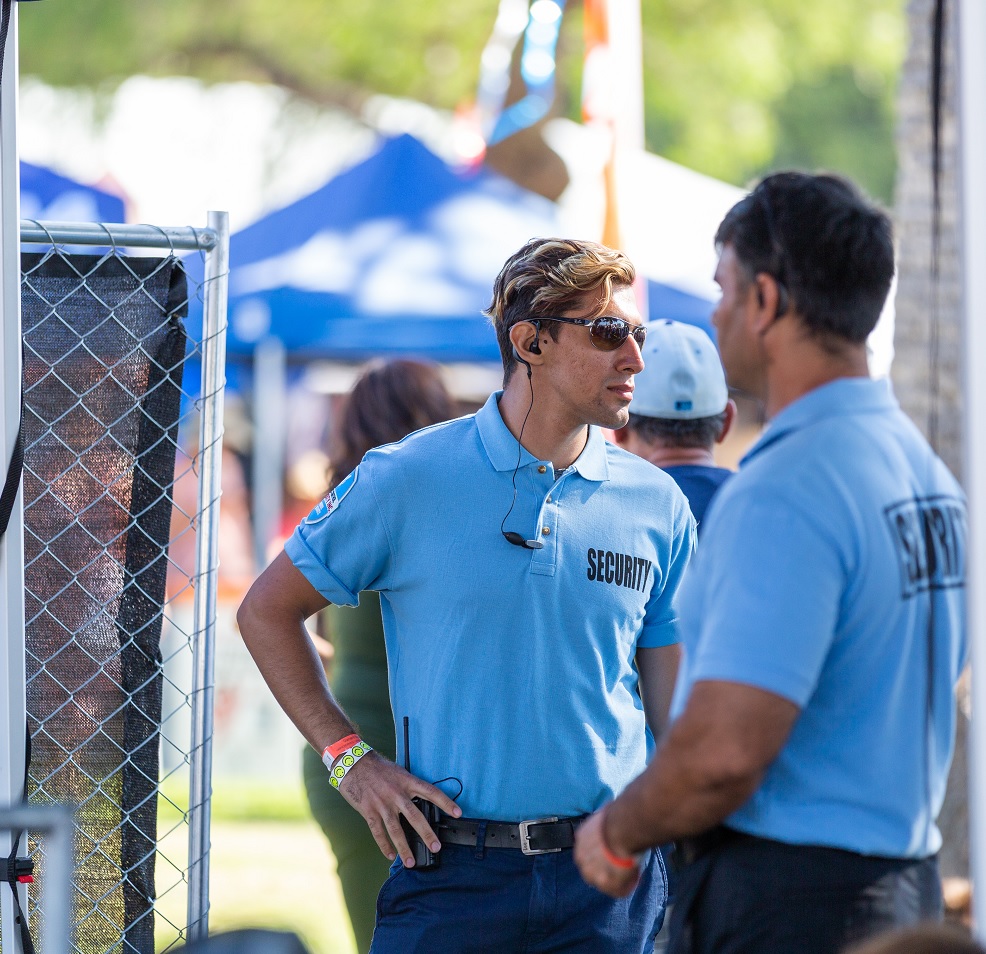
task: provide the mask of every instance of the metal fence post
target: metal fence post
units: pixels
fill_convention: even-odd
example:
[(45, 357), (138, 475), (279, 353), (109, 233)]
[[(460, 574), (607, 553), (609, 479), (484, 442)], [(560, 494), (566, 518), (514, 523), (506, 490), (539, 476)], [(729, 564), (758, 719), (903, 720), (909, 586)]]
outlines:
[[(9, 23), (5, 49), (0, 52), (5, 67), (0, 88), (0, 275), (3, 281), (0, 296), (0, 368), (2, 375), (0, 406), (0, 487), (5, 479), (19, 428), (21, 400), (21, 340), (19, 282), (19, 174), (16, 129), (18, 80), (17, 3), (8, 7)], [(0, 546), (0, 676), (6, 683), (0, 690), (0, 808), (16, 805), (23, 798), (26, 732), (26, 687), (24, 637), (23, 496), (18, 491), (7, 532)], [(11, 954), (21, 951), (9, 885), (0, 886), (0, 949)], [(0, 834), (0, 855), (10, 855), (12, 831), (2, 830)], [(26, 892), (21, 888), (21, 902), (26, 905)], [(20, 847), (26, 853), (26, 838)]]
[(192, 710), (191, 773), (189, 817), (189, 867), (188, 920), (190, 941), (204, 938), (208, 932), (209, 863), (215, 620), (216, 616), (220, 479), (223, 426), (223, 400), (225, 353), (225, 328), (227, 296), (229, 216), (224, 212), (209, 212), (208, 225), (216, 233), (217, 241), (206, 257), (203, 333), (202, 386), (203, 407), (200, 422), (200, 449), (202, 466), (200, 474), (198, 513), (205, 516), (198, 528), (197, 542), (199, 575), (196, 581), (194, 616), (195, 635)]

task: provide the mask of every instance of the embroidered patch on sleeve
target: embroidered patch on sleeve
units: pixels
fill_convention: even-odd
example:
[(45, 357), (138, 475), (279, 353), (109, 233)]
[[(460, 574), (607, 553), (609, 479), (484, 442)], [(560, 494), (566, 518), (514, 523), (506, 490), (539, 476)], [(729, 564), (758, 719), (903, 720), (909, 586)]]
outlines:
[(359, 469), (357, 467), (331, 491), (319, 503), (303, 521), (307, 526), (321, 522), (333, 512), (356, 483)]

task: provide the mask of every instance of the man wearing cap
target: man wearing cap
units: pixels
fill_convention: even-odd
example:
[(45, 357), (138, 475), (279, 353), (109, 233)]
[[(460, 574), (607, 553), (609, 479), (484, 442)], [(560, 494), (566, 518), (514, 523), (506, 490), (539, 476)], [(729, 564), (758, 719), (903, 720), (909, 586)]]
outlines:
[[(574, 831), (585, 817), (614, 796), (646, 765), (647, 725), (658, 735), (666, 715), (678, 659), (676, 594), (693, 546), (695, 525), (684, 496), (668, 475), (606, 441), (600, 429), (623, 426), (646, 336), (635, 301), (633, 266), (623, 254), (592, 242), (535, 238), (508, 259), (494, 285), (490, 310), (504, 366), (504, 386), (477, 413), (417, 431), (399, 442), (369, 451), (355, 470), (306, 518), (251, 589), (237, 614), (242, 635), (278, 701), (326, 763), (333, 786), (364, 817), (382, 852), (395, 862), (378, 898), (371, 954), (490, 952), (642, 954), (651, 950), (666, 899), (666, 876), (659, 852), (646, 852), (634, 891), (615, 901), (584, 882), (573, 861)], [(402, 766), (371, 752), (329, 692), (303, 622), (329, 602), (352, 605), (366, 589), (379, 592)], [(438, 857), (436, 867), (419, 850), (422, 842)]]
[(628, 424), (615, 432), (616, 442), (625, 449), (653, 463), (672, 477), (687, 497), (700, 534), (705, 513), (714, 494), (733, 472), (715, 465), (714, 445), (724, 440), (735, 418), (736, 405), (728, 396), (726, 381), (717, 350), (708, 335), (696, 326), (668, 320), (647, 323), (647, 337), (643, 351), (645, 367), (636, 377)]
[(790, 172), (770, 175), (728, 213), (715, 236), (720, 255), (715, 277), (723, 293), (712, 319), (728, 381), (763, 401), (769, 424), (712, 505), (700, 547), (683, 586), (681, 624), (683, 655), (668, 731), (645, 773), (577, 832), (576, 858), (586, 879), (616, 896), (633, 884), (635, 852), (678, 839), (686, 865), (679, 873), (669, 935), (673, 954), (835, 954), (857, 939), (943, 915), (937, 856), (942, 840), (937, 824), (954, 744), (955, 685), (968, 654), (965, 601), (967, 520), (964, 493), (897, 403), (887, 382), (869, 378), (866, 347), (888, 295), (895, 267), (890, 218), (843, 178)]

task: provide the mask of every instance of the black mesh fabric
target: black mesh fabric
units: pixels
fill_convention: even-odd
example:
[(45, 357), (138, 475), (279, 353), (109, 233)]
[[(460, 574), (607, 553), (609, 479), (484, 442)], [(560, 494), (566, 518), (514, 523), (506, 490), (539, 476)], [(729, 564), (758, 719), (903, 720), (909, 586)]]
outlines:
[(25, 575), (28, 721), (33, 743), (29, 777), (31, 802), (59, 801), (77, 806), (75, 899), (76, 945), (81, 952), (131, 951), (153, 954), (159, 734), (162, 692), (160, 645), (185, 338), (186, 278), (179, 260), (51, 253), (22, 255), (22, 308), (24, 335), (24, 473)]

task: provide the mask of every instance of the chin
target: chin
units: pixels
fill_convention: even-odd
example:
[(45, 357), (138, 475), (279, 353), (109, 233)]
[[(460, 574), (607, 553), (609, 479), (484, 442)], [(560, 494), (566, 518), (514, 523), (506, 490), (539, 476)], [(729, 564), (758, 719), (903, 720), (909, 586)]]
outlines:
[(598, 426), (615, 430), (622, 428), (628, 423), (629, 417), (629, 409), (625, 407), (615, 410), (601, 413), (598, 420), (592, 422)]

